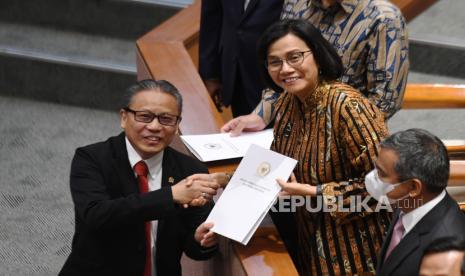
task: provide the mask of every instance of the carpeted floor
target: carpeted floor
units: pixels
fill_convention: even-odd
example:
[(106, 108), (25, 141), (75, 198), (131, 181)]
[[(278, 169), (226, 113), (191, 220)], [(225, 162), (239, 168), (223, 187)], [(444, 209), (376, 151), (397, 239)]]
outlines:
[(69, 191), (69, 173), (70, 163), (76, 147), (101, 140), (120, 131), (118, 121), (117, 113), (105, 112), (54, 104), (42, 103), (13, 98), (0, 97), (0, 229), (0, 275), (56, 275), (69, 253), (74, 224), (73, 207)]

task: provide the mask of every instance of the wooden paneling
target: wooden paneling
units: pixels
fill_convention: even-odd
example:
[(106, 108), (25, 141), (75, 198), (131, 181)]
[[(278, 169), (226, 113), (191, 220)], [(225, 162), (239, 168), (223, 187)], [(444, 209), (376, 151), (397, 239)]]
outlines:
[(247, 274), (248, 275), (271, 276), (276, 275), (297, 276), (298, 274), (288, 253), (285, 248), (283, 243), (276, 231), (275, 227), (260, 227), (257, 231), (247, 247), (240, 244), (236, 244), (235, 249), (239, 257), (242, 261), (242, 265)]
[(155, 79), (164, 79), (169, 81), (177, 87), (183, 96), (184, 104), (180, 129), (181, 133), (186, 134), (196, 134), (217, 133), (224, 122), (221, 116), (216, 109), (197, 71), (197, 65), (193, 61), (197, 62), (198, 52), (198, 34), (200, 18), (200, 1), (196, 2), (187, 8), (182, 10), (169, 20), (165, 22), (141, 38), (137, 41), (138, 61), (138, 69), (142, 69), (138, 74), (138, 79), (146, 78), (148, 72), (151, 77)]
[(449, 179), (448, 185), (451, 186), (464, 186), (465, 188), (465, 160), (451, 160), (450, 163), (450, 171), (451, 173)]
[(141, 53), (138, 51), (136, 51), (136, 59), (137, 73), (137, 77), (138, 81), (146, 79), (151, 79), (152, 77), (142, 57), (141, 58)]
[(145, 43), (149, 43), (157, 41), (181, 41), (188, 44), (194, 39), (198, 36), (200, 25), (200, 9), (201, 1), (195, 1), (193, 4), (182, 10), (168, 20), (161, 24), (157, 27), (142, 37), (137, 41), (138, 45), (141, 42)]
[(457, 139), (455, 140), (443, 140), (447, 148), (448, 154), (449, 152), (449, 157), (454, 160), (465, 160), (465, 139)]
[(209, 170), (211, 173), (218, 172), (231, 172), (235, 171), (240, 161), (236, 159), (232, 160), (224, 160), (209, 162), (208, 164)]
[(199, 51), (199, 37), (197, 36), (187, 44), (185, 44), (185, 46), (196, 68), (198, 68), (199, 62), (199, 57), (198, 59)]

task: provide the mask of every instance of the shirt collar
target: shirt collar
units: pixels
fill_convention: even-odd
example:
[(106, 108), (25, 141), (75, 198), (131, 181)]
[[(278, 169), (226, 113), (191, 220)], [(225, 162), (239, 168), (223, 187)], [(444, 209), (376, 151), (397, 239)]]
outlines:
[(146, 163), (149, 171), (150, 178), (154, 178), (160, 171), (162, 167), (162, 163), (164, 152), (165, 151), (162, 151), (157, 154), (149, 159), (143, 160), (140, 156), (136, 151), (126, 136), (125, 138), (126, 146), (128, 154), (128, 158), (132, 169), (133, 167), (134, 169), (135, 164), (142, 160)]
[(434, 198), (423, 205), (415, 209), (410, 212), (405, 214), (402, 218), (402, 223), (403, 225), (405, 230), (404, 235), (414, 228), (415, 225), (430, 211), (444, 198), (446, 194), (446, 190), (443, 190), (439, 195)]
[[(354, 11), (356, 6), (359, 4), (360, 0), (337, 0), (337, 1), (336, 5), (340, 5), (345, 12), (349, 14), (353, 12)], [(312, 1), (310, 0), (312, 5), (312, 3), (314, 4), (320, 8), (322, 7), (321, 2), (321, 0), (314, 0)]]

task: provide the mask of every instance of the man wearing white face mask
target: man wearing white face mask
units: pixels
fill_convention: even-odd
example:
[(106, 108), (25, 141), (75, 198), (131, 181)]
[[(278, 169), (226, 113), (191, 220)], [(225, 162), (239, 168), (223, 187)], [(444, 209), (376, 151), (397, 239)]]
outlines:
[(378, 200), (387, 199), (397, 207), (379, 256), (377, 270), (377, 275), (418, 275), (421, 261), (425, 249), (431, 243), (445, 237), (465, 238), (465, 216), (460, 210), (456, 202), (449, 196), (445, 190), (449, 176), (449, 160), (446, 149), (441, 140), (427, 131), (419, 129), (411, 129), (392, 134), (380, 144), (378, 158), (375, 162), (376, 169), (366, 176), (365, 183), (368, 192)]
[[(371, 197), (384, 204), (394, 205), (392, 206), (398, 207), (404, 203), (408, 206), (410, 206), (409, 201), (406, 200), (405, 203), (403, 200), (408, 198), (410, 195), (406, 194), (400, 198), (393, 198), (388, 196), (391, 192), (404, 183), (404, 181), (397, 183), (393, 183), (393, 184), (382, 181), (379, 175), (381, 175), (376, 167), (370, 173), (366, 175), (365, 180), (369, 184), (366, 184), (366, 188)], [(414, 204), (421, 204), (422, 199), (418, 199), (419, 202), (415, 202)]]

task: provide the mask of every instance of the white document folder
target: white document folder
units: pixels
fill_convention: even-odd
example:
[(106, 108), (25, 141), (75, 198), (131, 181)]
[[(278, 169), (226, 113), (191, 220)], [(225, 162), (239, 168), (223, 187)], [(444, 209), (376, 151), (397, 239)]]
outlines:
[(269, 149), (273, 140), (273, 129), (268, 129), (263, 131), (244, 133), (237, 137), (230, 137), (230, 133), (224, 133), (201, 135), (181, 135), (181, 139), (187, 147), (199, 160), (204, 162), (211, 161), (243, 157), (251, 144), (256, 144), (262, 147)]
[(296, 160), (256, 145), (252, 144), (242, 160), (230, 181), (213, 208), (206, 221), (215, 223), (211, 231), (246, 245), (269, 210), (275, 201), (281, 188), (276, 181), (277, 178), (288, 179), (297, 162)]

